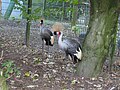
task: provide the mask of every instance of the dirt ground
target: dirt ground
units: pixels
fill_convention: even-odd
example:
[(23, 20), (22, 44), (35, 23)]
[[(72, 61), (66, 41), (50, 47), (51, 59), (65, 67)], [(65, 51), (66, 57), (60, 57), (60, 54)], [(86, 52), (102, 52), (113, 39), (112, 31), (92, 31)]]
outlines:
[[(7, 80), (7, 82), (9, 86), (9, 90), (120, 90), (120, 64), (118, 65), (116, 64), (114, 65), (115, 69), (110, 72), (108, 72), (105, 67), (105, 69), (98, 78), (90, 78), (78, 77), (75, 73), (75, 66), (72, 62), (71, 60), (64, 60), (63, 62), (64, 57), (64, 53), (60, 51), (57, 44), (57, 40), (55, 40), (55, 44), (53, 47), (49, 47), (50, 48), (49, 53), (47, 52), (48, 48), (46, 45), (45, 47), (44, 54), (42, 57), (43, 51), (42, 53), (41, 45), (42, 45), (40, 36), (39, 29), (35, 29), (31, 30), (30, 42), (30, 46), (29, 48), (24, 45), (25, 35), (25, 23), (23, 20), (21, 23), (10, 21), (1, 21), (0, 24), (0, 55), (2, 50), (3, 52), (3, 61), (0, 61), (1, 63), (6, 60), (11, 60), (19, 67), (21, 72), (20, 76), (15, 78), (14, 76)], [(120, 57), (115, 56), (115, 60), (120, 60)], [(26, 73), (30, 73), (27, 77)], [(36, 27), (36, 25), (34, 26), (32, 27)]]

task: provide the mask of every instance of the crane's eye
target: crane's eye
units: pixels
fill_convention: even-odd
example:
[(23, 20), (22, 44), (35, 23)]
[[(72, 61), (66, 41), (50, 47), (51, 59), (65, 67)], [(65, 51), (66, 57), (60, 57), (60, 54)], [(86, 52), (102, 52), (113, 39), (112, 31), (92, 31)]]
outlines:
[(60, 35), (61, 35), (61, 32), (57, 33)]
[(54, 31), (54, 35), (57, 35), (57, 33), (58, 32)]

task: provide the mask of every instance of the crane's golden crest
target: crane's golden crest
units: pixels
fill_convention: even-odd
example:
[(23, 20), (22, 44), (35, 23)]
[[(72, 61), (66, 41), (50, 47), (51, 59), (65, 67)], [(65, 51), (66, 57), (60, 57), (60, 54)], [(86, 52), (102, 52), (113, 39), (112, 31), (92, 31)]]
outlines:
[(64, 26), (61, 24), (63, 23), (57, 22), (52, 26), (52, 30), (58, 32), (62, 31), (63, 29), (64, 31)]

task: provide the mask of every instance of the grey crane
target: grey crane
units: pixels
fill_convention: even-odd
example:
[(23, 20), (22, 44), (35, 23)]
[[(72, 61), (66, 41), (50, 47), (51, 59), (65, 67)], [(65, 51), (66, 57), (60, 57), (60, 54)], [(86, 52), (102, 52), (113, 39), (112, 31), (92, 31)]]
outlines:
[(81, 60), (82, 58), (82, 49), (80, 44), (75, 40), (71, 38), (67, 38), (63, 39), (62, 36), (63, 38), (63, 32), (54, 32), (55, 35), (58, 35), (58, 42), (59, 48), (65, 52), (66, 53), (66, 57), (68, 57), (69, 54), (70, 56), (71, 57), (74, 64)]
[(45, 43), (48, 47), (48, 53), (49, 51), (49, 46), (53, 46), (54, 42), (54, 37), (52, 31), (49, 29), (51, 28), (45, 27), (43, 22), (45, 21), (41, 20), (40, 23), (40, 33), (42, 41), (42, 52), (44, 52), (44, 45)]

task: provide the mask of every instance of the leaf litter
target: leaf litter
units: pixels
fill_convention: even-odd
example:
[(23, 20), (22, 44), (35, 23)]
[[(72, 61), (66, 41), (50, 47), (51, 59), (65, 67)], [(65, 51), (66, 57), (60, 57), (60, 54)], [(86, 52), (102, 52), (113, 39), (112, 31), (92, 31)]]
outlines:
[[(42, 56), (42, 48), (41, 50), (42, 45), (38, 27), (36, 30), (31, 30), (30, 43), (30, 47), (28, 48), (24, 45), (25, 25), (25, 21), (21, 21), (19, 25), (13, 25), (15, 24), (15, 20), (12, 26), (11, 20), (10, 22), (9, 20), (7, 21), (1, 21), (0, 23), (4, 30), (1, 30), (0, 37), (0, 39), (2, 39), (0, 43), (0, 51), (3, 51), (4, 53), (0, 59), (2, 58), (3, 61), (9, 59), (13, 60), (16, 64), (21, 70), (21, 76), (16, 79), (20, 79), (18, 80), (13, 79), (15, 78), (10, 78), (8, 81), (8, 83), (10, 90), (119, 90), (120, 88), (120, 68), (118, 62), (115, 62), (114, 64), (115, 70), (114, 70), (111, 72), (105, 71), (107, 72), (102, 72), (101, 76), (100, 76), (97, 78), (92, 78), (78, 77), (75, 73), (74, 74), (75, 70), (74, 66), (71, 60), (65, 60), (63, 61), (64, 54), (63, 52), (59, 52), (59, 49), (57, 43), (52, 47), (50, 47), (50, 55), (48, 55), (47, 48), (49, 47), (45, 46), (45, 47), (44, 53), (45, 52), (44, 56)], [(115, 57), (116, 60), (120, 61), (120, 57)], [(7, 27), (5, 26), (8, 25)]]

